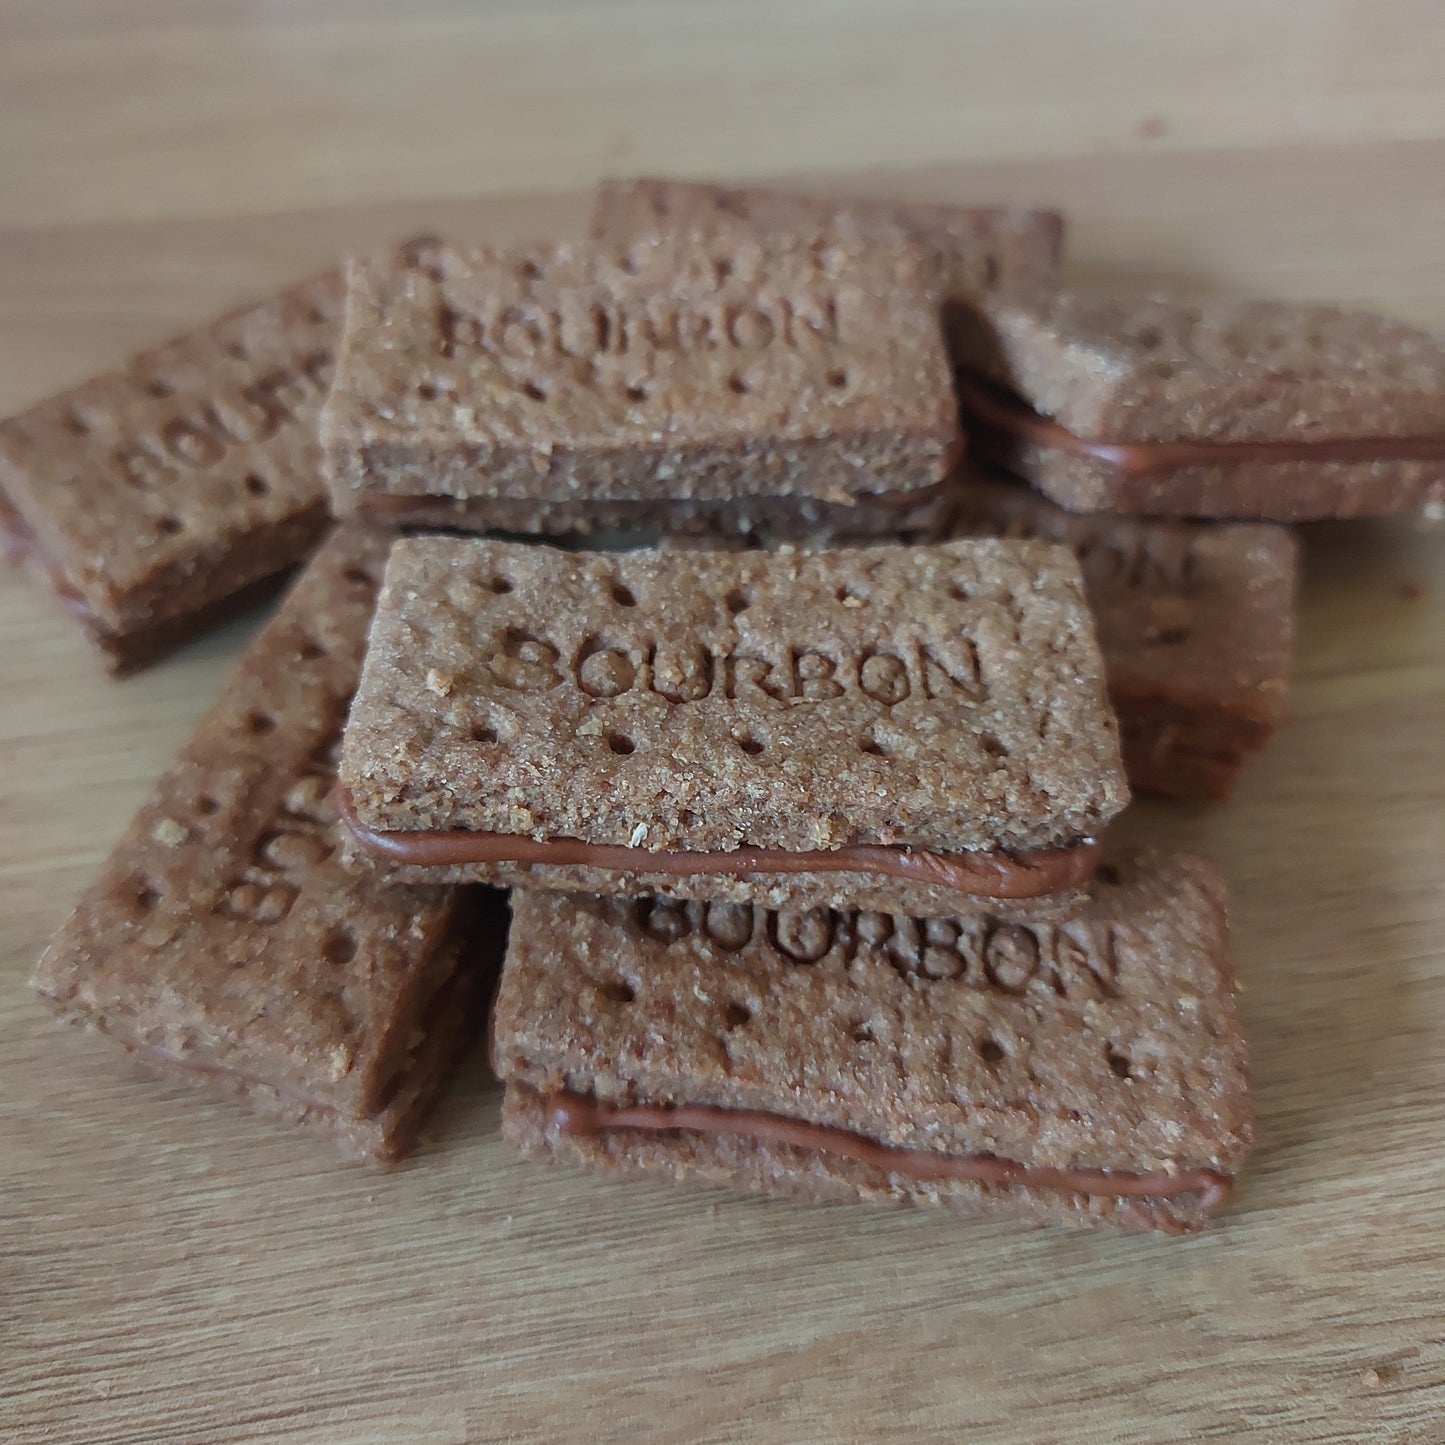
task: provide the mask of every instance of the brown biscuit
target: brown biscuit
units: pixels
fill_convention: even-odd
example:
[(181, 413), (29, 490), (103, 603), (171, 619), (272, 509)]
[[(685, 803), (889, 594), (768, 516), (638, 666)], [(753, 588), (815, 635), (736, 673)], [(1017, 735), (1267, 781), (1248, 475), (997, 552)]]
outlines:
[(1298, 520), (1439, 509), (1445, 501), (1445, 346), (1422, 331), (1371, 314), (1315, 305), (1218, 299), (1203, 301), (1060, 293), (1029, 298), (990, 296), (973, 308), (959, 343), (960, 393), (971, 437), (1062, 505), (1074, 510)]
[(501, 252), (414, 245), (349, 267), (346, 331), (335, 385), (321, 423), (337, 513), (362, 511), (408, 522), (553, 533), (611, 526), (639, 511), (670, 527), (739, 527), (758, 509), (805, 532), (817, 524), (809, 512), (832, 507), (858, 530), (887, 531), (900, 517), (940, 507), (940, 485), (960, 444), (951, 378), (919, 257), (909, 250), (740, 238), (709, 244), (678, 238), (619, 251), (603, 247)]
[(1031, 537), (1067, 545), (1079, 557), (1106, 671), (1110, 698), (1118, 716), (1126, 771), (1133, 788), (1187, 797), (1219, 798), (1227, 795), (1247, 753), (1265, 746), (1282, 715), (1294, 628), (1296, 544), (1288, 529), (1265, 524), (1193, 523), (1105, 516), (1080, 518), (1024, 487), (971, 471), (963, 480), (948, 535)]
[(913, 202), (826, 197), (757, 188), (725, 187), (692, 182), (643, 179), (601, 182), (594, 195), (588, 234), (596, 239), (615, 242), (676, 233), (708, 235), (756, 231), (831, 236), (850, 242), (915, 247), (925, 256), (940, 298), (948, 305), (997, 290), (1044, 288), (1057, 284), (1065, 218), (1056, 211), (1005, 207), (966, 207)]
[[(998, 851), (1069, 850), (1096, 833), (1126, 802), (1113, 717), (1104, 700), (1100, 663), (1075, 562), (1064, 549), (1030, 542), (966, 541), (931, 547), (796, 552), (580, 554), (495, 541), (429, 537), (400, 541), (393, 551), (343, 749), (341, 776), (358, 831), (372, 852), (403, 863), (404, 878), (478, 879), (601, 892), (652, 891), (785, 905), (850, 898), (862, 905), (947, 913), (960, 907), (959, 888), (931, 875), (900, 880), (871, 858), (855, 867), (842, 848), (943, 855), (980, 864)], [(517, 840), (629, 849), (623, 861), (519, 856)], [(515, 851), (484, 862), (473, 845), (498, 834)], [(689, 859), (670, 877), (668, 851), (713, 854), (710, 870)], [(786, 856), (735, 862), (733, 850), (766, 849)], [(463, 832), (439, 851), (433, 833)]]
[(133, 359), (124, 369), (95, 379), (0, 424), (0, 533), (11, 561), (27, 563), (57, 595), (115, 674), (133, 670), (187, 639), (240, 603), (247, 591), (292, 567), (314, 547), (328, 522), (315, 427), (330, 379), (342, 300), (342, 280), (334, 271)]
[[(1223, 882), (1203, 859), (1143, 852), (1102, 868), (1091, 900), (1059, 922), (1025, 924), (988, 914), (929, 920), (853, 911), (771, 912), (735, 904), (630, 900), (520, 892), (493, 1022), (493, 1066), (507, 1085), (503, 1136), (527, 1153), (628, 1175), (655, 1175), (813, 1199), (939, 1204), (967, 1212), (991, 1208), (1039, 1223), (1111, 1223), (1178, 1233), (1201, 1227), (1210, 1208), (1223, 1201), (1253, 1138), (1245, 1053), (1235, 1006)], [(923, 1153), (923, 1162), (990, 1159), (1028, 1172), (1006, 1181), (923, 1178), (913, 1157), (866, 1158), (867, 1145)], [(594, 1107), (705, 1108), (723, 1113), (683, 1129), (656, 1115), (647, 1127), (588, 1127)], [(764, 1140), (750, 1134), (738, 1111), (844, 1132), (802, 1140)], [(1120, 1176), (1157, 1175), (1130, 1198)], [(836, 1146), (865, 1140), (862, 1159)]]
[(424, 1113), (469, 1034), (483, 968), (499, 956), (502, 931), (494, 901), (473, 921), (463, 915), (463, 890), (400, 886), (359, 879), (339, 864), (333, 762), (349, 695), (355, 684), (386, 543), (343, 530), (321, 549), (276, 616), (253, 641), (219, 698), (173, 766), (164, 774), (97, 878), (42, 956), (32, 982), (57, 1015), (104, 1031), (152, 1069), (243, 1099), (258, 1112), (322, 1132), (352, 1156), (389, 1163), (409, 1150)]

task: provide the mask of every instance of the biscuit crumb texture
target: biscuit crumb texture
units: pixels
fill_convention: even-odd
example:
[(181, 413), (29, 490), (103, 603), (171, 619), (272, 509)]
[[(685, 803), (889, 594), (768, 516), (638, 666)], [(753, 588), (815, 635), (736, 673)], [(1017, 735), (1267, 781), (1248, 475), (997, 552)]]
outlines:
[[(647, 849), (728, 850), (747, 844), (796, 850), (832, 849), (849, 844), (912, 845), (944, 850), (1053, 847), (1096, 834), (1126, 801), (1118, 739), (1075, 558), (1047, 543), (986, 540), (827, 552), (579, 554), (492, 541), (432, 537), (404, 540), (393, 550), (339, 769), (361, 821), (380, 830), (463, 829), (633, 846), (641, 823)], [(445, 699), (426, 685), (432, 671), (453, 679)]]

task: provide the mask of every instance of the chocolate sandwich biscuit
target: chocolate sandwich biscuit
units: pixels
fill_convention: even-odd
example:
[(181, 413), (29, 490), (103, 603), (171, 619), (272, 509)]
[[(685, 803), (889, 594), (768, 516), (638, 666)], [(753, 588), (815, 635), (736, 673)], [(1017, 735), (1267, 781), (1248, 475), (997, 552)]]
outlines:
[(493, 251), (416, 244), (349, 266), (345, 336), (335, 383), (321, 422), (336, 511), (467, 529), (556, 534), (645, 524), (668, 530), (741, 530), (761, 521), (805, 535), (839, 529), (874, 535), (925, 523), (943, 511), (945, 477), (961, 445), (949, 368), (920, 257), (911, 249), (738, 237), (712, 242), (680, 237), (632, 246)]
[(506, 1084), (503, 1136), (527, 1154), (628, 1176), (656, 1176), (814, 1200), (864, 1200), (1005, 1213), (1037, 1223), (1109, 1224), (1179, 1233), (1195, 1230), (1227, 1199), (1253, 1137), (1244, 1045), (1236, 1013), (1222, 880), (1204, 860), (1144, 852), (1104, 866), (1089, 900), (1058, 921), (1023, 923), (985, 912), (929, 919), (853, 910), (772, 911), (741, 904), (618, 899), (521, 891), (493, 1019), (493, 1067)]
[(1428, 333), (1370, 314), (1325, 306), (1219, 298), (1205, 301), (1060, 293), (1025, 299), (994, 294), (970, 309), (962, 332), (955, 334), (959, 395), (970, 436), (978, 452), (999, 459), (1070, 511), (1291, 520), (1435, 510), (1445, 505), (1445, 347)]
[(1186, 522), (1113, 516), (1079, 516), (1063, 510), (1027, 487), (971, 471), (962, 479), (948, 535), (1030, 537), (1067, 545), (1079, 559), (1121, 735), (1125, 768), (1131, 787), (1188, 798), (1222, 798), (1228, 794), (1248, 754), (1265, 746), (1282, 716), (1294, 626), (1297, 545), (1287, 528), (1263, 523)]
[(338, 862), (333, 757), (357, 673), (386, 544), (344, 530), (324, 546), (273, 619), (252, 643), (211, 711), (153, 793), (37, 966), (32, 983), (56, 1014), (105, 1032), (155, 1072), (240, 1099), (257, 1112), (328, 1136), (350, 1156), (390, 1163), (410, 1149), (423, 1116), (473, 1029), (482, 974), (500, 958), (503, 929), (497, 895), (360, 880)]
[(7, 558), (34, 571), (70, 612), (114, 674), (134, 670), (185, 641), (303, 558), (324, 534), (328, 512), (315, 427), (331, 376), (340, 323), (342, 281), (334, 271), (139, 356), (118, 371), (97, 378), (0, 424), (0, 534)]
[(652, 236), (742, 234), (752, 231), (834, 237), (849, 242), (916, 247), (925, 257), (950, 323), (956, 303), (998, 290), (1040, 289), (1057, 285), (1065, 219), (1058, 211), (1009, 207), (980, 207), (856, 198), (827, 197), (758, 188), (726, 187), (693, 182), (644, 179), (601, 182), (594, 195), (589, 230), (594, 238), (615, 243)]
[(832, 551), (586, 554), (496, 541), (431, 536), (400, 541), (393, 550), (342, 752), (343, 810), (359, 855), (389, 865), (404, 880), (478, 880), (570, 890), (712, 898), (787, 906), (836, 903), (950, 913), (983, 896), (1024, 909), (1062, 903), (1092, 874), (1099, 832), (1126, 802), (1117, 738), (1076, 562), (1062, 547), (996, 540)]

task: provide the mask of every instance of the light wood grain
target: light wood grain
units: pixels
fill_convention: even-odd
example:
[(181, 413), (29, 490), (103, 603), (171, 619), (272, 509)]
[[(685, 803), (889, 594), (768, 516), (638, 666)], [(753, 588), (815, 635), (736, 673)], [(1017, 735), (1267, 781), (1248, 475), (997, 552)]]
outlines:
[[(473, 1059), (411, 1168), (378, 1177), (226, 1107), (145, 1080), (104, 1043), (52, 1026), (23, 989), (29, 964), (204, 706), (249, 628), (242, 623), (125, 685), (106, 682), (49, 600), (9, 574), (0, 586), (0, 1441), (119, 1445), (390, 1441), (967, 1439), (972, 1442), (1445, 1441), (1445, 945), (1445, 534), (1390, 522), (1309, 529), (1293, 718), (1228, 807), (1138, 806), (1128, 832), (1209, 852), (1229, 873), (1262, 1136), (1237, 1204), (1210, 1234), (1186, 1242), (1018, 1231), (933, 1216), (813, 1209), (597, 1181), (513, 1161), (495, 1140), (497, 1092)], [(1074, 275), (1374, 300), (1395, 313), (1445, 325), (1443, 15), (1436, 5), (1014, 6), (498, 5), (319, 3), (294, 10), (142, 0), (132, 5), (15, 0), (0, 13), (0, 409), (3, 413), (347, 249), (431, 224), (457, 235), (557, 234), (579, 224), (578, 196), (475, 199), (485, 189), (567, 187), (604, 169), (669, 168), (719, 174), (874, 166), (862, 182), (895, 194), (1058, 201), (1074, 216)], [(1157, 141), (1136, 134), (1148, 114), (1166, 121)]]
[(544, 0), (309, 3), (258, 8), (230, 0), (11, 0), (0, 12), (0, 83), (20, 144), (0, 154), (0, 190), (10, 214), (30, 224), (205, 215), (247, 215), (297, 205), (336, 205), (578, 186), (609, 170), (756, 174), (888, 164), (1440, 136), (1445, 9), (1433, 0), (1222, 0), (1201, 6), (1145, 0), (886, 0)]

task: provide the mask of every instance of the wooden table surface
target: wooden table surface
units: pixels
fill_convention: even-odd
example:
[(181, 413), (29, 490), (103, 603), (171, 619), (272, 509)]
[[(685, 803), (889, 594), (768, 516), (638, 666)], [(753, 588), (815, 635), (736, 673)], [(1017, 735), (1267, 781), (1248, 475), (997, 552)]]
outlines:
[[(24, 988), (30, 963), (205, 704), (253, 624), (238, 624), (130, 683), (107, 682), (51, 602), (13, 575), (0, 576), (0, 1441), (213, 1445), (217, 1442), (966, 1439), (971, 1442), (1445, 1441), (1445, 531), (1373, 522), (1308, 529), (1292, 718), (1227, 807), (1137, 806), (1125, 831), (1207, 851), (1229, 874), (1261, 1135), (1236, 1204), (1207, 1235), (1184, 1241), (1046, 1232), (857, 1208), (810, 1208), (598, 1181), (512, 1160), (496, 1141), (497, 1091), (477, 1058), (460, 1075), (413, 1165), (379, 1176), (227, 1107), (146, 1080), (104, 1042), (50, 1024)], [(913, 196), (1057, 202), (1072, 214), (1074, 278), (1358, 299), (1445, 325), (1445, 8), (1433, 3), (1030, 4), (462, 3), (325, 0), (289, 7), (160, 0), (10, 0), (0, 11), (0, 414), (332, 257), (429, 224), (461, 237), (564, 233), (578, 224), (581, 188), (605, 170), (729, 175), (869, 171), (857, 184)]]

